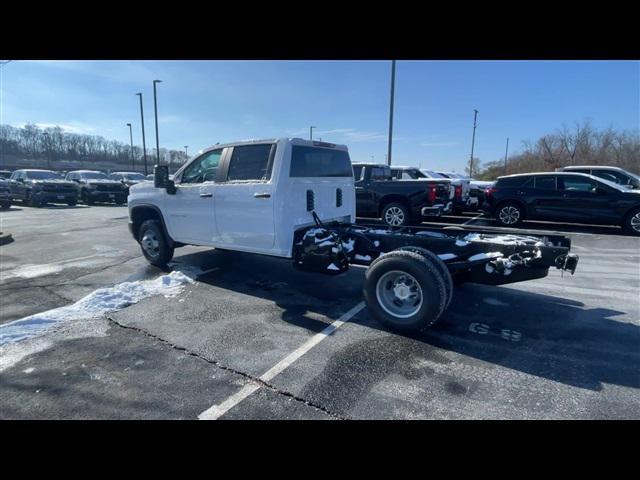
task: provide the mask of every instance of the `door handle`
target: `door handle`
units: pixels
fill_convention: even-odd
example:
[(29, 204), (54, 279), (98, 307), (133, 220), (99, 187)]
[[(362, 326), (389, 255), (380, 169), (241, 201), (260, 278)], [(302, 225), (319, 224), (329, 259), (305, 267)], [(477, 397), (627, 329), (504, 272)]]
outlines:
[(210, 198), (214, 195), (211, 193), (201, 193), (198, 195), (202, 198)]
[(269, 193), (254, 193), (254, 198), (270, 198), (271, 196), (271, 194)]

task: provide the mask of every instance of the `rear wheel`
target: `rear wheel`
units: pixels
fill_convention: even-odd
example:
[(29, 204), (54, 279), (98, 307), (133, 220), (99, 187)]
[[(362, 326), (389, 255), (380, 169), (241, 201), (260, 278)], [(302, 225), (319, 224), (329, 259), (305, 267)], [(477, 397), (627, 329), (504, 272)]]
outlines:
[(3, 209), (9, 209), (11, 207), (11, 203), (9, 202), (3, 202), (0, 206)]
[(626, 215), (622, 226), (624, 231), (628, 234), (636, 236), (640, 236), (640, 208), (636, 208), (638, 209), (633, 210)]
[(496, 212), (496, 219), (502, 226), (509, 227), (519, 226), (524, 218), (524, 212), (521, 206), (515, 203), (509, 202), (503, 204), (499, 206)]
[(75, 200), (74, 200), (67, 202), (67, 205), (70, 206), (75, 206), (77, 205), (77, 201)]
[(149, 263), (158, 267), (165, 267), (167, 263), (172, 259), (174, 252), (174, 248), (169, 246), (161, 226), (157, 220), (146, 220), (140, 227), (138, 237), (143, 254)]
[(416, 252), (399, 250), (395, 250), (382, 255), (373, 262), (365, 273), (363, 292), (368, 307), (373, 317), (392, 330), (402, 332), (417, 331), (432, 326), (445, 309), (447, 298), (446, 286), (438, 270), (430, 259)]
[(410, 213), (408, 208), (403, 204), (394, 202), (387, 205), (383, 208), (382, 213), (382, 219), (384, 223), (390, 226), (395, 227), (407, 226), (410, 222)]
[(431, 261), (443, 280), (447, 296), (447, 299), (445, 303), (444, 310), (447, 309), (451, 302), (453, 294), (453, 280), (448, 268), (443, 260), (439, 258), (436, 254), (424, 248), (415, 246), (409, 246), (405, 247), (401, 247), (395, 251), (411, 251), (419, 254)]

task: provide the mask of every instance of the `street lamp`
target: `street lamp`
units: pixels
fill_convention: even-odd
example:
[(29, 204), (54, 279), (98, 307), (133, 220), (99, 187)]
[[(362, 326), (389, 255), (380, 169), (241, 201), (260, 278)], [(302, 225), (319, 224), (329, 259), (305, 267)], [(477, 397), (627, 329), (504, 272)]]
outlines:
[(130, 123), (125, 124), (129, 127), (130, 133), (130, 150), (132, 165), (132, 171), (134, 171), (135, 173), (134, 158), (133, 148), (132, 133), (132, 124)]
[(185, 155), (187, 158), (188, 161), (188, 154), (187, 152), (188, 146), (185, 145), (184, 147), (185, 151)]
[(317, 128), (314, 126), (310, 126), (310, 140), (312, 140), (312, 132), (314, 128)]
[(142, 93), (138, 92), (140, 93), (136, 93), (137, 96), (139, 96), (140, 102), (141, 121), (142, 129), (143, 152), (144, 164), (144, 169), (145, 175), (148, 175), (147, 160), (146, 151), (145, 132), (144, 123), (143, 106), (142, 97)]
[(161, 80), (153, 80), (154, 101), (155, 119), (156, 141), (157, 164), (160, 165), (159, 146), (158, 127), (157, 104), (156, 87), (157, 83), (161, 83), (163, 81)]
[(469, 167), (469, 177), (472, 177), (473, 173), (474, 152), (475, 134), (477, 123), (477, 118), (478, 110), (474, 108), (474, 119), (473, 130), (472, 141), (470, 158)]

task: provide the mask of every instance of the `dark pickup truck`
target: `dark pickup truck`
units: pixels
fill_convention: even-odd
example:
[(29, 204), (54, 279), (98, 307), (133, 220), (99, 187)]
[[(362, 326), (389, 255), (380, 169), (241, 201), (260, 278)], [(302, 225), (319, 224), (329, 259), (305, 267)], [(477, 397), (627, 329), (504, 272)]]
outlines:
[(354, 163), (353, 167), (356, 192), (356, 213), (357, 217), (382, 218), (383, 222), (390, 226), (396, 227), (408, 225), (412, 222), (419, 222), (423, 217), (438, 216), (451, 211), (452, 205), (450, 198), (450, 180), (444, 180), (430, 179), (410, 181), (397, 181), (393, 179), (391, 168), (385, 164)]

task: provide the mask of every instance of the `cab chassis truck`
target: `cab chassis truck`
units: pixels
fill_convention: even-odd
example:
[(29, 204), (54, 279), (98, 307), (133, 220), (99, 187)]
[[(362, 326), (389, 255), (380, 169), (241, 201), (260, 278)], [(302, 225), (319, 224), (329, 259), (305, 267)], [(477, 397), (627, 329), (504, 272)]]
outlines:
[(391, 330), (406, 332), (426, 329), (434, 324), (452, 302), (455, 285), (466, 282), (490, 285), (500, 285), (546, 277), (551, 267), (575, 273), (579, 256), (570, 253), (571, 240), (563, 236), (506, 235), (499, 232), (462, 230), (455, 227), (433, 228), (408, 227), (392, 228), (355, 225), (355, 192), (351, 164), (346, 146), (298, 139), (285, 138), (240, 142), (211, 147), (182, 167), (170, 180), (167, 166), (155, 165), (153, 182), (142, 182), (132, 187), (128, 198), (130, 230), (150, 264), (164, 266), (172, 258), (175, 248), (188, 244), (281, 257), (290, 260), (297, 270), (335, 276), (346, 272), (351, 265), (367, 266), (362, 287), (365, 302), (371, 315)]

